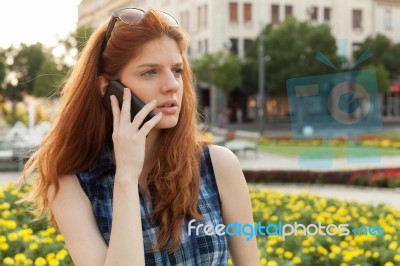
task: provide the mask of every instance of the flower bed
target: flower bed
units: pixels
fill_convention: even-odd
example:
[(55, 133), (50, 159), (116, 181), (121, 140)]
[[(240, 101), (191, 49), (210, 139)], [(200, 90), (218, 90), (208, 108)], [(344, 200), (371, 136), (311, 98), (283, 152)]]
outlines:
[(303, 171), (299, 170), (295, 171), (267, 170), (243, 170), (244, 174), (248, 182), (276, 182), (283, 183), (287, 182), (298, 183), (311, 183), (334, 184), (353, 185), (379, 187), (387, 187), (396, 188), (400, 187), (400, 168), (390, 168), (386, 169), (380, 169), (345, 171)]
[[(251, 191), (254, 220), (264, 225), (281, 222), (286, 223), (319, 224), (340, 224), (347, 223), (352, 228), (363, 226), (379, 226), (383, 228), (384, 236), (359, 235), (336, 236), (309, 235), (305, 236), (298, 232), (298, 236), (288, 236), (284, 241), (278, 236), (257, 236), (261, 265), (276, 266), (280, 265), (285, 266), (294, 265), (307, 266), (312, 265), (369, 266), (387, 266), (400, 265), (400, 249), (399, 244), (400, 230), (400, 211), (381, 205), (377, 207), (331, 199), (324, 199), (311, 194), (288, 195), (267, 191)], [(14, 202), (23, 197), (30, 187), (26, 185), (18, 192), (13, 185), (9, 184), (4, 188), (0, 188), (0, 265), (73, 265), (62, 236), (52, 227), (47, 228), (44, 223), (30, 224), (32, 217), (27, 213), (24, 205), (18, 205)]]

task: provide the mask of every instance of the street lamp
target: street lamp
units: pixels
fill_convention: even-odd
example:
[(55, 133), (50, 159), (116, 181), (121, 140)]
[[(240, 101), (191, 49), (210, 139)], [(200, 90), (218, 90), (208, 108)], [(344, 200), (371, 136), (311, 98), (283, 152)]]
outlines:
[(265, 76), (264, 55), (264, 36), (263, 25), (261, 22), (261, 32), (258, 43), (258, 52), (259, 74), (258, 86), (259, 94), (259, 108), (258, 112), (259, 118), (259, 127), (260, 133), (262, 136), (264, 132), (265, 122), (265, 93), (264, 89), (265, 83)]

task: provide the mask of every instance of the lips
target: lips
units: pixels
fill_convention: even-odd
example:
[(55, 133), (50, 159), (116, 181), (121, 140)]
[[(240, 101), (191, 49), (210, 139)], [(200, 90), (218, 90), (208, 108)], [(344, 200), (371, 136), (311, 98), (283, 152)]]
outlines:
[(162, 102), (162, 103), (157, 106), (157, 110), (163, 113), (164, 114), (174, 114), (178, 109), (178, 105), (176, 100), (173, 99), (169, 99)]

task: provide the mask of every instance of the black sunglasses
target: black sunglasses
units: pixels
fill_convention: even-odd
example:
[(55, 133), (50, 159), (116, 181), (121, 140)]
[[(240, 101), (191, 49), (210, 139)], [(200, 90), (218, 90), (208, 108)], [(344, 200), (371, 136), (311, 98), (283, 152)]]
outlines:
[[(142, 17), (144, 16), (145, 12), (144, 10), (137, 8), (121, 8), (113, 11), (111, 19), (108, 25), (106, 33), (102, 43), (101, 51), (100, 55), (102, 54), (107, 44), (117, 20), (120, 20), (125, 23), (129, 25), (134, 25), (139, 22)], [(179, 26), (178, 21), (173, 17), (167, 13), (162, 11), (155, 11), (160, 15), (169, 23), (174, 26)]]

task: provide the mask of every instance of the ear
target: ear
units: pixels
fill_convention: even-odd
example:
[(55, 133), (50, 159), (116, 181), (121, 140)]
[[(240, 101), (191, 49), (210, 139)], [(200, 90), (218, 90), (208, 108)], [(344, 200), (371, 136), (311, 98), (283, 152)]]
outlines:
[(102, 76), (98, 76), (98, 88), (100, 91), (102, 95), (103, 97), (105, 93), (108, 85), (109, 84), (109, 80)]

